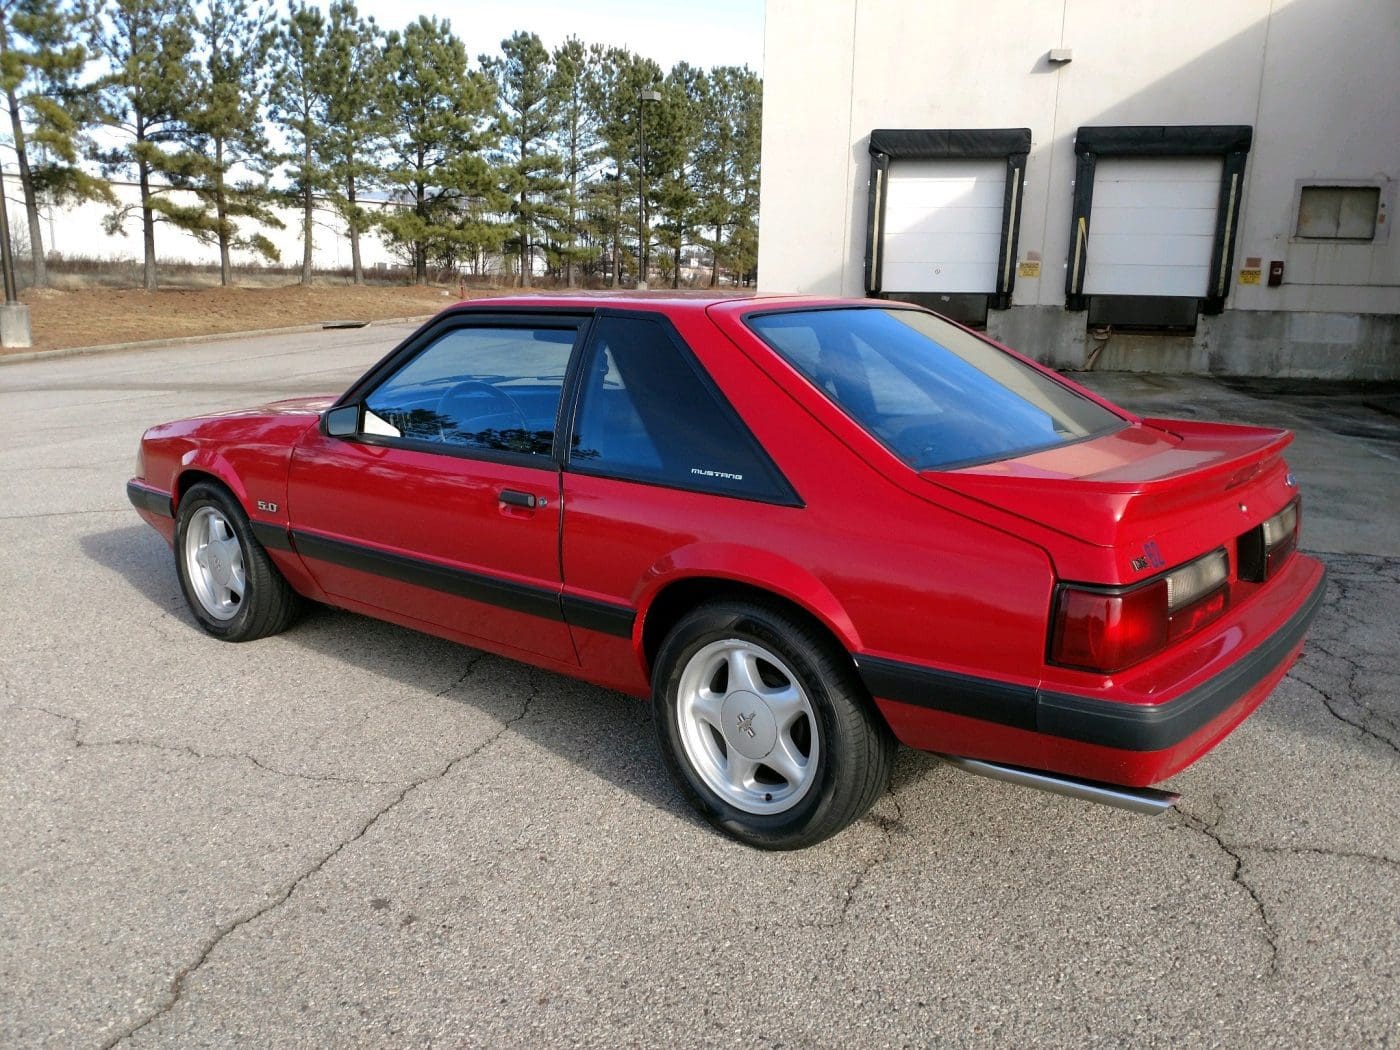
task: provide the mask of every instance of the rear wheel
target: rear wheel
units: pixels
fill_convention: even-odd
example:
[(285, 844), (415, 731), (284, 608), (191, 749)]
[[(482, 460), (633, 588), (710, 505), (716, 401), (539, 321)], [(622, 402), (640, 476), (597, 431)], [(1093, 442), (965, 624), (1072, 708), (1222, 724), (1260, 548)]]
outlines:
[(180, 499), (175, 541), (175, 561), (182, 589), (195, 618), (207, 632), (226, 641), (247, 641), (278, 633), (289, 625), (299, 609), (299, 599), (253, 535), (243, 508), (223, 487), (202, 481), (191, 487)]
[(662, 751), (671, 774), (686, 797), (712, 825), (740, 840), (766, 850), (802, 848), (831, 836), (864, 814), (887, 787), (895, 742), (860, 685), (847, 658), (825, 634), (778, 607), (755, 602), (721, 602), (700, 607), (678, 623), (659, 651), (654, 679), (653, 714)]

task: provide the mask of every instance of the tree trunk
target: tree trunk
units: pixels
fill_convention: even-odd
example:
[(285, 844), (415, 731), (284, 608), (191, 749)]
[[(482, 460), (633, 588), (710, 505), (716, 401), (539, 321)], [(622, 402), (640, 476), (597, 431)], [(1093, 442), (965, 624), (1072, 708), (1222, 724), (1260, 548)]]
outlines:
[(718, 283), (718, 263), (720, 239), (722, 234), (722, 227), (717, 223), (715, 227), (715, 234), (714, 245), (712, 251), (712, 271), (710, 281), (710, 287), (715, 287)]
[[(151, 205), (150, 172), (146, 161), (138, 161), (138, 178), (142, 219), (143, 245), (144, 250), (143, 285), (148, 290), (156, 290), (157, 284), (154, 227), (154, 217)], [(137, 143), (144, 142), (144, 134), (138, 131)]]
[(221, 285), (228, 288), (232, 283), (230, 252), (230, 232), (227, 216), (227, 205), (223, 162), (224, 144), (222, 139), (215, 138), (215, 202), (220, 261)]
[(33, 283), (35, 287), (47, 287), (48, 279), (42, 231), (32, 176), (28, 161), (26, 143), (15, 90), (11, 89), (7, 93), (15, 151), (25, 205), (31, 248)]
[(355, 179), (354, 175), (350, 172), (347, 176), (347, 197), (349, 216), (349, 231), (352, 261), (352, 282), (356, 285), (363, 285), (363, 272), (360, 248), (360, 236)]
[(314, 198), (312, 182), (312, 150), (309, 134), (304, 136), (302, 176), (303, 184), (303, 215), (302, 220), (303, 254), (300, 281), (301, 286), (310, 286), (312, 282), (314, 245), (313, 238)]
[[(414, 253), (415, 285), (427, 285), (427, 279), (426, 240), (421, 240), (414, 243)], [(415, 185), (416, 203), (416, 212), (426, 226), (426, 184), (420, 181)], [(423, 153), (421, 148), (419, 152), (420, 163), (419, 170), (422, 171)]]
[(520, 197), (521, 214), (520, 241), (520, 287), (527, 288), (531, 285), (532, 255), (531, 251), (528, 212), (528, 197), (527, 192), (522, 190)]

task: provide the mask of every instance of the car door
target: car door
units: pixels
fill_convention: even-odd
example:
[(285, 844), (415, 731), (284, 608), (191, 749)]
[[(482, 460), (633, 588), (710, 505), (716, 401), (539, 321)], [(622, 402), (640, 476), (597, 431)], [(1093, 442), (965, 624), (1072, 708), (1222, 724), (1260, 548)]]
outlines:
[(586, 319), (561, 315), (488, 315), (467, 313), (443, 318), (373, 372), (342, 401), (359, 405), (359, 424), (348, 437), (331, 437), (324, 426), (312, 430), (293, 453), (287, 506), (295, 545), (319, 585), (342, 605), (415, 625), (434, 625), (485, 643), (570, 664), (578, 662), (560, 607), (560, 477), (553, 446), (565, 376)]

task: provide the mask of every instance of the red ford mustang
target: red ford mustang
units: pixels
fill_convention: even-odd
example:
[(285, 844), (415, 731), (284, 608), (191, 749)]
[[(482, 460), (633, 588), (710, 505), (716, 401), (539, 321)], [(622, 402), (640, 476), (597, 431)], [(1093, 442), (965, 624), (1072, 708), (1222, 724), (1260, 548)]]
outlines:
[(304, 598), (358, 611), (650, 699), (662, 751), (680, 789), (715, 827), (760, 848), (793, 848), (819, 841), (859, 818), (886, 788), (896, 740), (989, 775), (1150, 812), (1170, 806), (1177, 796), (1148, 788), (1200, 758), (1263, 701), (1296, 657), (1324, 590), (1323, 566), (1296, 551), (1300, 500), (1282, 454), (1292, 435), (1278, 430), (1135, 417), (1024, 358), (923, 310), (886, 302), (783, 298), (717, 301), (548, 297), (483, 300), (445, 310), (343, 393), (157, 426), (145, 433), (129, 499), (174, 547), (176, 569), (194, 617), (213, 636), (237, 642), (287, 628)]

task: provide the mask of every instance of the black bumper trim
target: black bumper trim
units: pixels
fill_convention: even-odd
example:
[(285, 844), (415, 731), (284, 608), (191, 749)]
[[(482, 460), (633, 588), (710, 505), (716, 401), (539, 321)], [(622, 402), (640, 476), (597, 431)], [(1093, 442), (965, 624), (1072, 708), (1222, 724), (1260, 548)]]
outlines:
[(1281, 628), (1216, 677), (1175, 699), (1158, 705), (1136, 705), (1047, 691), (858, 655), (857, 665), (864, 684), (873, 696), (1071, 740), (1137, 752), (1159, 751), (1179, 744), (1231, 707), (1274, 671), (1305, 635), (1322, 604), (1326, 588), (1325, 570), (1311, 593)]
[(132, 505), (138, 509), (146, 510), (167, 518), (174, 517), (169, 493), (143, 485), (135, 481), (128, 481), (126, 487), (127, 496)]

